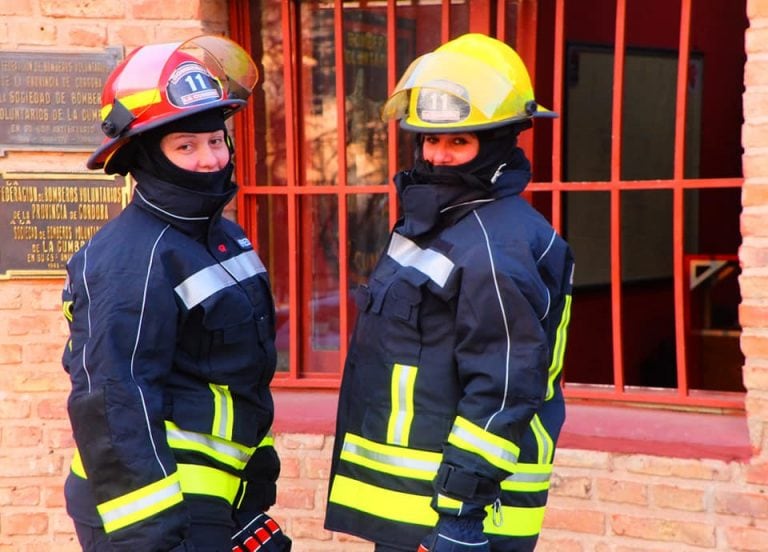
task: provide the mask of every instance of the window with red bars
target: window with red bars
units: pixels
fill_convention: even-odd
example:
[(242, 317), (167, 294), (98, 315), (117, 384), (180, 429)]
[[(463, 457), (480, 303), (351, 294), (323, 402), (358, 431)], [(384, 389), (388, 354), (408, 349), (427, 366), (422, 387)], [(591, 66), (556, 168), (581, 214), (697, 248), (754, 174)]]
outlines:
[(745, 0), (725, 3), (694, 0), (471, 0), (322, 2), (263, 0), (231, 3), (232, 37), (250, 48), (263, 76), (252, 106), (236, 117), (238, 215), (252, 236), (271, 274), (276, 302), (279, 363), (276, 387), (337, 387), (355, 317), (352, 293), (366, 279), (385, 244), (398, 210), (391, 176), (412, 160), (412, 136), (379, 119), (379, 109), (410, 60), (467, 31), (489, 33), (516, 47), (529, 68), (538, 100), (561, 114), (557, 120), (538, 122), (521, 142), (534, 164), (534, 178), (525, 195), (571, 243), (577, 259), (573, 308), (564, 372), (566, 395), (572, 398), (718, 408), (742, 408), (738, 264), (744, 38), (747, 21)]

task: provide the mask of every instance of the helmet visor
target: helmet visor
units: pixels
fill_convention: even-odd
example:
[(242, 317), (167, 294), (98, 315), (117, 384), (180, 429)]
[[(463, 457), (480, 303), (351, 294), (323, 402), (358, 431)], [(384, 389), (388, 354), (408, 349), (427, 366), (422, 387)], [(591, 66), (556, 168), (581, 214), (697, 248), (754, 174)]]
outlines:
[[(217, 101), (236, 100), (247, 100), (258, 80), (258, 72), (250, 56), (236, 43), (223, 37), (205, 35), (195, 38), (183, 43), (169, 43), (144, 46), (129, 57), (120, 75), (113, 84), (114, 99), (118, 100), (137, 118), (153, 106), (163, 101), (163, 96), (174, 106), (180, 108), (191, 107)], [(109, 104), (103, 107), (102, 119), (106, 118), (113, 105)]]
[[(516, 81), (497, 69), (473, 57), (457, 52), (438, 51), (421, 56), (411, 63), (382, 109), (382, 120), (401, 119), (408, 115), (428, 124), (468, 124), (471, 110), (488, 122), (526, 118), (537, 114), (528, 112), (526, 108), (533, 99), (533, 91), (527, 78)], [(408, 113), (411, 93), (418, 93), (415, 105), (417, 113)], [(548, 111), (540, 106), (538, 111)]]

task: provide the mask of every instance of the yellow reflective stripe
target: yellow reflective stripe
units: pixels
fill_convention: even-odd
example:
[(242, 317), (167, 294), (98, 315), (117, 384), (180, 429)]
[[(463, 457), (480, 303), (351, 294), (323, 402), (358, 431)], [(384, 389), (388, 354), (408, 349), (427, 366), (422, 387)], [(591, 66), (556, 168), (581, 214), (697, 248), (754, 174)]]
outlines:
[(330, 496), (330, 502), (358, 510), (377, 517), (395, 521), (432, 527), (436, 524), (438, 518), (437, 514), (430, 506), (431, 497), (411, 494), (386, 489), (338, 475), (333, 480)]
[[(431, 497), (411, 494), (391, 490), (360, 482), (347, 477), (337, 475), (333, 480), (329, 499), (331, 503), (357, 510), (379, 518), (405, 523), (433, 527), (437, 521), (437, 513), (430, 507)], [(488, 534), (507, 536), (532, 536), (540, 532), (545, 511), (544, 507), (527, 508), (519, 507), (501, 506), (499, 513), (494, 516), (491, 505), (485, 508), (488, 513), (484, 522), (484, 531)]]
[[(145, 108), (162, 101), (159, 89), (150, 89), (138, 92), (118, 98), (118, 99), (128, 110), (133, 111), (141, 108)], [(101, 108), (101, 119), (105, 121), (112, 109), (112, 104), (107, 104)]]
[(437, 452), (421, 451), (373, 442), (357, 435), (348, 433), (344, 439), (340, 455), (341, 460), (366, 467), (372, 470), (392, 475), (427, 481), (431, 481), (435, 477), (443, 455)]
[(404, 446), (408, 446), (411, 426), (414, 414), (414, 389), (417, 371), (417, 367), (408, 365), (394, 364), (391, 382), (391, 411), (387, 431), (387, 442), (393, 444)]
[(234, 426), (233, 405), (233, 399), (227, 385), (208, 384), (214, 396), (214, 415), (211, 434), (224, 439), (231, 440)]
[(542, 423), (538, 414), (534, 414), (530, 424), (531, 429), (537, 442), (537, 462), (540, 464), (551, 464), (553, 458), (555, 446), (553, 440)]
[(463, 505), (462, 501), (454, 499), (442, 494), (438, 493), (436, 502), (437, 506), (442, 512), (446, 512), (451, 509), (457, 516), (460, 512), (460, 510)]
[(97, 509), (103, 523), (105, 532), (110, 533), (151, 517), (181, 502), (183, 497), (179, 481), (178, 473), (174, 473), (169, 476), (144, 487), (98, 505)]
[(572, 296), (567, 294), (564, 299), (564, 306), (560, 321), (556, 333), (552, 362), (548, 371), (549, 376), (547, 390), (545, 400), (551, 399), (554, 394), (554, 380), (558, 377), (562, 370), (567, 338), (567, 330), (570, 319)]
[(519, 448), (511, 441), (505, 439), (483, 429), (462, 417), (458, 416), (448, 437), (448, 442), (454, 446), (463, 450), (477, 454), (493, 465), (510, 473), (515, 471), (515, 467), (519, 453)]
[(87, 479), (87, 475), (83, 465), (81, 457), (78, 449), (75, 449), (71, 463), (70, 469), (74, 474), (83, 479)]
[(170, 447), (177, 450), (185, 450), (197, 452), (238, 470), (242, 470), (250, 459), (256, 447), (246, 447), (235, 442), (226, 440), (210, 435), (183, 430), (170, 421), (165, 421), (167, 440)]
[(262, 440), (256, 447), (257, 449), (269, 446), (270, 447), (274, 447), (274, 437), (272, 433), (271, 429), (270, 429), (267, 434)]
[(242, 482), (239, 477), (211, 467), (191, 464), (178, 464), (178, 471), (181, 488), (184, 494), (192, 494), (219, 497), (232, 505)]
[(537, 535), (541, 530), (545, 513), (545, 507), (521, 507), (505, 506), (501, 505), (500, 514), (496, 514), (495, 520), (491, 505), (485, 509), (489, 514), (485, 517), (483, 530), (486, 534), (513, 537), (525, 537)]
[(74, 321), (73, 320), (73, 301), (69, 300), (67, 301), (63, 301), (62, 308), (64, 317), (70, 322)]

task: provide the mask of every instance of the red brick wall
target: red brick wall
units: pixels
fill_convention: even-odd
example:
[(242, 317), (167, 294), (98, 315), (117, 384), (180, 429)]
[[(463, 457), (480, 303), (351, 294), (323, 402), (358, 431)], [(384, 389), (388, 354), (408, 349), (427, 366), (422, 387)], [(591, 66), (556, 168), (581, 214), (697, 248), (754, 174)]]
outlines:
[[(551, 499), (539, 552), (765, 551), (768, 537), (768, 251), (768, 45), (768, 0), (749, 0), (750, 27), (744, 40), (748, 56), (745, 80), (744, 175), (741, 261), (743, 349), (747, 359), (744, 371), (748, 423), (754, 455), (750, 462), (664, 458), (660, 456), (589, 451), (572, 447), (558, 451)], [(66, 335), (58, 301), (62, 280), (0, 280), (0, 551), (77, 551), (71, 524), (63, 509), (62, 486), (73, 446), (65, 411), (68, 380), (58, 363)], [(227, 4), (222, 0), (116, 1), (86, 2), (75, 0), (0, 0), (0, 49), (100, 49), (108, 45), (124, 44), (128, 50), (141, 43), (190, 37), (202, 30), (214, 32), (226, 30)], [(285, 432), (277, 435), (276, 445), (284, 460), (277, 506), (272, 511), (294, 539), (296, 552), (331, 551), (372, 551), (370, 544), (323, 530), (322, 523), (332, 436)], [(7, 152), (0, 160), (0, 171), (83, 171), (85, 153)]]

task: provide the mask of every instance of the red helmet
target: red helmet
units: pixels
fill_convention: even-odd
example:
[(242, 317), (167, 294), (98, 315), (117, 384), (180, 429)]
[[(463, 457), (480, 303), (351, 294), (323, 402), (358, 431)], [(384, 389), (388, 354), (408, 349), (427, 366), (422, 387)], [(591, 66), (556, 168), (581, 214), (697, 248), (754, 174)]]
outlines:
[(115, 68), (108, 78), (102, 93), (101, 128), (106, 138), (87, 160), (88, 169), (104, 169), (108, 174), (112, 172), (110, 162), (118, 151), (136, 135), (178, 119), (212, 109), (223, 109), (225, 119), (244, 106), (258, 79), (258, 72), (252, 58), (237, 43), (220, 36), (204, 35), (183, 42), (148, 45), (135, 50)]

